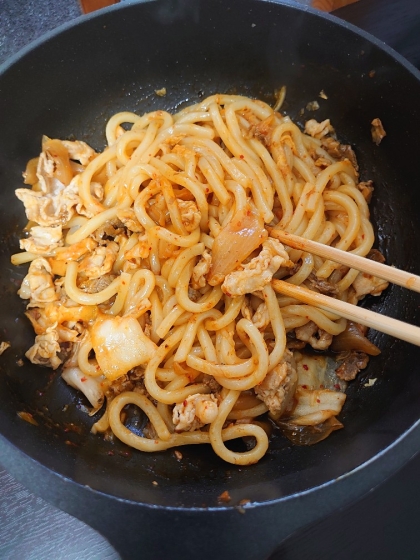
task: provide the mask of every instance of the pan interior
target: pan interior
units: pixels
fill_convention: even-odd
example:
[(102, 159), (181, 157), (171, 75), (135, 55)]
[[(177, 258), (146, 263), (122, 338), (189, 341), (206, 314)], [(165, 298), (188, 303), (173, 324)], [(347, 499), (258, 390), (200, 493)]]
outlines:
[[(375, 332), (370, 337), (383, 351), (351, 386), (341, 419), (345, 428), (314, 447), (294, 447), (280, 436), (274, 437), (269, 452), (257, 466), (238, 468), (222, 463), (207, 446), (183, 448), (181, 462), (170, 452), (146, 455), (88, 433), (93, 421), (82, 410), (83, 400), (54, 373), (31, 365), (22, 356), (33, 340), (32, 330), (24, 316), (24, 304), (15, 293), (26, 270), (10, 266), (10, 254), (18, 250), (18, 239), (25, 222), (22, 208), (12, 192), (21, 185), (21, 174), (28, 159), (39, 154), (41, 136), (82, 139), (102, 150), (106, 120), (116, 111), (127, 110), (141, 113), (155, 109), (174, 110), (217, 92), (245, 94), (273, 103), (275, 89), (287, 85), (285, 112), (302, 124), (307, 118), (330, 119), (342, 141), (354, 145), (363, 179), (374, 179), (375, 187), (372, 215), (377, 235), (377, 246), (386, 256), (388, 263), (419, 274), (418, 251), (420, 190), (416, 186), (420, 80), (391, 54), (363, 36), (329, 18), (286, 5), (248, 0), (200, 0), (188, 1), (174, 0), (125, 5), (84, 20), (46, 39), (5, 69), (0, 78), (0, 112), (3, 116), (0, 131), (0, 248), (2, 308), (0, 330), (2, 339), (12, 341), (12, 347), (0, 358), (0, 432), (23, 452), (54, 471), (84, 485), (112, 495), (145, 503), (183, 507), (218, 506), (217, 497), (227, 489), (234, 504), (244, 499), (262, 502), (293, 495), (341, 476), (376, 455), (403, 434), (419, 417), (420, 386), (419, 349)], [(380, 297), (365, 301), (372, 310), (418, 324), (419, 297), (393, 286)], [(378, 116), (388, 133), (379, 147), (371, 141), (370, 122)], [(38, 427), (21, 420), (16, 411), (31, 411), (38, 422)], [(319, 101), (319, 111), (300, 113), (313, 100)], [(164, 98), (154, 93), (164, 86), (168, 92)], [(368, 378), (378, 379), (372, 387), (364, 387)], [(329, 99), (318, 97), (322, 89)]]

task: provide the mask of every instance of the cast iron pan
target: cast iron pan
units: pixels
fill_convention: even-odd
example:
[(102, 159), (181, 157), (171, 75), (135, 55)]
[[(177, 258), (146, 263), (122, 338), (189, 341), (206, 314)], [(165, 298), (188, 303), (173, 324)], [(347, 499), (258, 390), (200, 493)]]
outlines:
[[(199, 552), (201, 558), (265, 559), (290, 532), (352, 501), (382, 481), (418, 451), (420, 442), (420, 349), (373, 332), (370, 337), (383, 351), (350, 387), (341, 419), (346, 427), (314, 447), (294, 447), (278, 434), (272, 440), (269, 452), (259, 464), (244, 469), (224, 464), (207, 447), (184, 448), (181, 462), (170, 452), (146, 455), (88, 433), (92, 420), (81, 410), (85, 402), (55, 374), (21, 360), (33, 337), (16, 290), (26, 271), (13, 269), (9, 263), (25, 220), (20, 203), (13, 197), (27, 160), (39, 153), (41, 136), (84, 139), (100, 150), (104, 145), (104, 123), (117, 110), (144, 112), (159, 108), (174, 110), (216, 92), (241, 93), (273, 102), (274, 89), (287, 85), (285, 109), (295, 120), (330, 118), (342, 141), (355, 145), (363, 178), (376, 181), (372, 212), (377, 234), (377, 245), (391, 264), (419, 274), (418, 252), (420, 192), (418, 186), (418, 133), (420, 121), (420, 73), (373, 38), (338, 20), (287, 4), (250, 0), (158, 0), (119, 6), (76, 21), (27, 48), (3, 67), (0, 77), (0, 231), (1, 301), (0, 336), (13, 345), (0, 359), (0, 452), (3, 465), (29, 488), (102, 532), (126, 558), (184, 558)], [(419, 296), (393, 286), (380, 297), (365, 301), (371, 309), (413, 323), (419, 322)], [(378, 148), (371, 140), (370, 124), (374, 117), (381, 118), (388, 135)], [(317, 98), (321, 109), (300, 117), (300, 110)], [(17, 416), (18, 411), (30, 411), (39, 425), (33, 426)], [(227, 489), (231, 497), (229, 504), (220, 504), (217, 497)], [(154, 91), (165, 86), (167, 97), (157, 97)], [(378, 378), (373, 388), (364, 387), (368, 378)], [(321, 89), (329, 99), (318, 98)]]

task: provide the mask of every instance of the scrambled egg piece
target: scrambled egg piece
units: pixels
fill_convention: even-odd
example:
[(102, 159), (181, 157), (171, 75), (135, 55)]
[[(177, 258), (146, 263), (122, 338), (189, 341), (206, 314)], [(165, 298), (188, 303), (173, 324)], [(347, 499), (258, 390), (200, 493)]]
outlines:
[(96, 279), (101, 277), (111, 271), (119, 250), (118, 244), (110, 240), (106, 245), (97, 247), (89, 254), (85, 256), (79, 265), (79, 272), (83, 272), (89, 279)]
[(290, 263), (288, 255), (281, 243), (277, 240), (269, 238), (262, 245), (262, 249), (258, 256), (254, 258), (248, 263), (242, 266), (242, 270), (235, 271), (227, 275), (222, 285), (222, 292), (233, 297), (261, 290), (270, 283), (273, 275), (282, 266), (289, 266)]
[(174, 422), (176, 432), (191, 431), (197, 430), (205, 424), (209, 424), (217, 418), (218, 412), (218, 406), (216, 397), (212, 394), (194, 394), (187, 397), (183, 402), (176, 405), (173, 410), (173, 424)]
[(140, 266), (141, 260), (142, 259), (148, 258), (151, 250), (151, 244), (148, 235), (145, 233), (144, 235), (139, 237), (138, 241), (134, 247), (124, 253), (124, 258), (125, 264), (129, 263), (135, 266)]
[(195, 230), (199, 226), (201, 218), (201, 213), (198, 208), (195, 202), (189, 201), (179, 200), (178, 203), (181, 215), (181, 220), (187, 232), (191, 232)]
[(55, 260), (60, 261), (77, 260), (85, 254), (93, 251), (98, 243), (89, 237), (79, 242), (74, 244), (63, 248), (56, 252)]

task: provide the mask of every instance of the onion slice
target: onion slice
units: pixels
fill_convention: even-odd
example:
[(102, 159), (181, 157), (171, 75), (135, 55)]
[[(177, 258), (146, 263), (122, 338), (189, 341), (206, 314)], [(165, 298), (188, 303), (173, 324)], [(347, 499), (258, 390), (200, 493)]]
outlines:
[(287, 437), (294, 445), (303, 446), (313, 445), (325, 439), (334, 431), (343, 428), (343, 425), (334, 415), (322, 423), (312, 426), (306, 426), (296, 425), (291, 419), (280, 420), (276, 422), (285, 437)]
[(230, 222), (222, 229), (215, 239), (212, 251), (212, 263), (208, 277), (208, 284), (215, 286), (223, 282), (225, 276), (234, 270), (257, 248), (262, 244), (268, 236), (263, 219), (248, 203), (244, 208), (236, 212)]
[(333, 341), (330, 348), (334, 352), (340, 352), (350, 350), (360, 351), (372, 356), (380, 355), (380, 349), (370, 341), (363, 333), (359, 325), (351, 321), (348, 320), (346, 328), (343, 332), (333, 338)]

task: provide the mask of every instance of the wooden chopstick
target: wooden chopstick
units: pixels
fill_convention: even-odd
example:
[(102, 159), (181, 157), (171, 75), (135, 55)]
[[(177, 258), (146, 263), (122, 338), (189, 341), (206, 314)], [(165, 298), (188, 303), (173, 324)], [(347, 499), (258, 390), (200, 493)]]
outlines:
[(271, 283), (274, 290), (279, 293), (296, 299), (303, 302), (337, 314), (347, 319), (375, 329), (379, 331), (390, 335), (418, 346), (420, 346), (420, 328), (389, 317), (325, 295), (310, 290), (306, 288), (294, 285), (278, 279), (273, 279)]
[(344, 265), (401, 286), (413, 291), (420, 292), (420, 277), (393, 267), (345, 251), (307, 239), (274, 228), (270, 230), (270, 236), (276, 238), (285, 244), (293, 248), (308, 252)]

